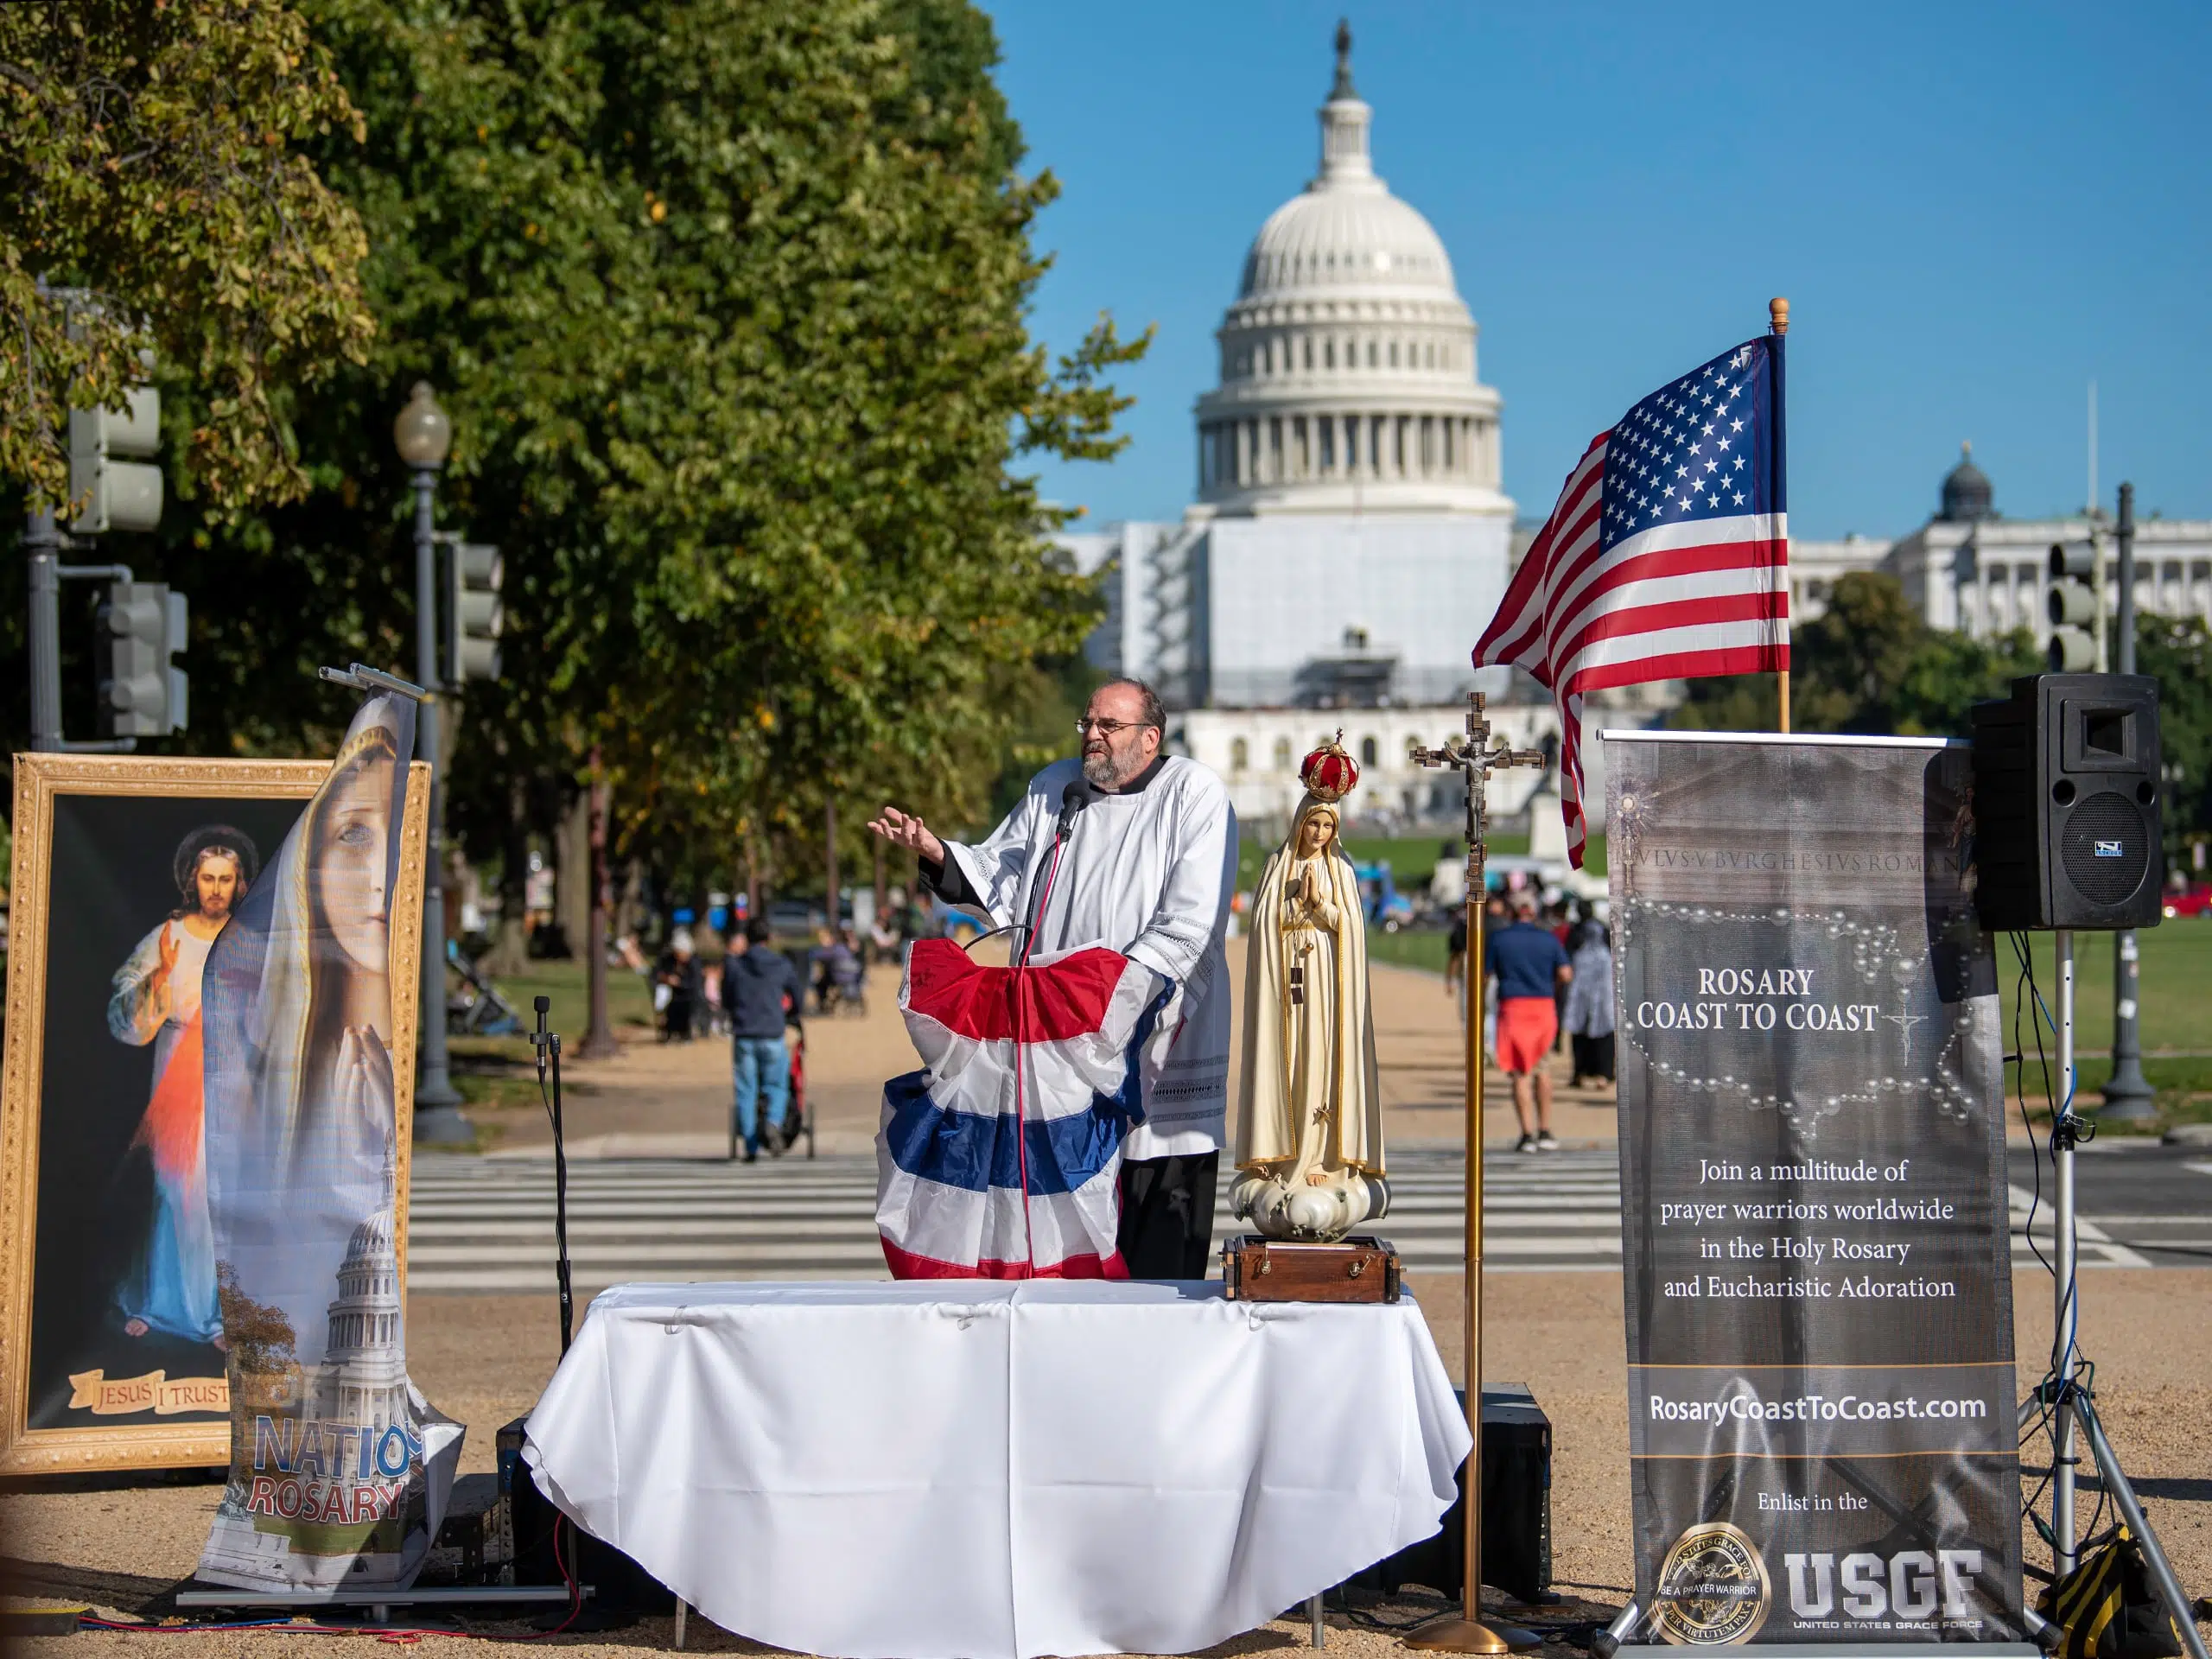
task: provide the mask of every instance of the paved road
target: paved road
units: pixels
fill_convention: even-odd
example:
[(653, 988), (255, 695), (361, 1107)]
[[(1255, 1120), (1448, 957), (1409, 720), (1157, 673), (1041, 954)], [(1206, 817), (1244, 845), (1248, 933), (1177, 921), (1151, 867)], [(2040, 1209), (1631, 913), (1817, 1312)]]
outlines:
[[(2076, 1201), (2082, 1262), (2127, 1266), (2212, 1267), (2212, 1148), (2183, 1149), (2107, 1141), (2076, 1154)], [(2012, 1195), (2016, 1228), (2041, 1184), (2034, 1229), (2037, 1239), (2049, 1254), (2054, 1179), (2047, 1156), (2040, 1160), (2016, 1147), (2012, 1157)]]
[[(630, 1280), (886, 1277), (873, 1217), (876, 1173), (874, 1158), (848, 1155), (743, 1166), (698, 1160), (579, 1160), (570, 1166), (569, 1236), (576, 1283), (592, 1288)], [(413, 1163), (408, 1281), (412, 1291), (538, 1291), (549, 1282), (553, 1211), (550, 1161), (419, 1155)], [(1618, 1268), (1618, 1165), (1609, 1150), (1493, 1159), (1489, 1184), (1487, 1258), (1499, 1269)], [(1411, 1150), (1393, 1156), (1394, 1209), (1382, 1230), (1413, 1270), (1458, 1269), (1462, 1262), (1462, 1165), (1457, 1152)], [(1225, 1184), (1214, 1228), (1217, 1241), (1237, 1228), (1225, 1209)]]
[[(622, 1281), (885, 1276), (873, 1221), (874, 1160), (850, 1155), (746, 1166), (681, 1160), (582, 1160), (571, 1166), (570, 1243), (578, 1285), (591, 1289)], [(423, 1292), (534, 1292), (548, 1284), (551, 1249), (551, 1170), (546, 1160), (423, 1155), (415, 1160), (410, 1224), (410, 1287)], [(1488, 1180), (1486, 1255), (1492, 1270), (1618, 1270), (1621, 1261), (1616, 1154), (1605, 1150), (1525, 1157), (1494, 1153)], [(2212, 1154), (2152, 1150), (2084, 1153), (2077, 1161), (2084, 1266), (2212, 1266)], [(1408, 1149), (1393, 1156), (1393, 1212), (1382, 1228), (1413, 1270), (1456, 1270), (1461, 1264), (1461, 1164), (1456, 1151)], [(2035, 1165), (2024, 1152), (2015, 1154), (2012, 1191), (2015, 1263), (2024, 1271), (2035, 1266), (2028, 1239), (2020, 1233), (2034, 1192)], [(2034, 1227), (2036, 1242), (2049, 1254), (2050, 1212), (2048, 1168)], [(1224, 1206), (1216, 1215), (1217, 1240), (1236, 1228)]]

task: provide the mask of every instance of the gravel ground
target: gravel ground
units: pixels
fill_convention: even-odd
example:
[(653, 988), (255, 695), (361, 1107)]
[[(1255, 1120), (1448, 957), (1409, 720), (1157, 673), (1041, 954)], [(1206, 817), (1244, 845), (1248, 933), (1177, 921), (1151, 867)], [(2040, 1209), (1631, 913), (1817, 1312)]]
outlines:
[[(1560, 1591), (1592, 1604), (1618, 1605), (1630, 1580), (1621, 1285), (1616, 1274), (1500, 1274), (1488, 1284), (1486, 1376), (1529, 1383), (1554, 1424), (1554, 1573)], [(2194, 1596), (2212, 1591), (2212, 1271), (2094, 1272), (2083, 1279), (2083, 1349), (2094, 1358), (2108, 1428), (2183, 1582)], [(9, 1556), (46, 1567), (21, 1588), (88, 1599), (111, 1612), (131, 1612), (191, 1572), (219, 1488), (184, 1477), (134, 1487), (117, 1478), (9, 1494), (0, 1510)], [(550, 1298), (448, 1296), (420, 1299), (412, 1306), (412, 1371), (432, 1401), (472, 1427), (463, 1471), (489, 1471), (496, 1427), (526, 1409), (552, 1369), (557, 1344)], [(1331, 1616), (1330, 1649), (1362, 1657), (1407, 1650), (1388, 1633), (1355, 1623), (1404, 1623), (1436, 1605), (1414, 1599)], [(1457, 1275), (1417, 1275), (1413, 1284), (1456, 1381), (1460, 1369), (1460, 1281)], [(646, 1618), (620, 1630), (553, 1637), (556, 1645), (610, 1654), (670, 1644), (669, 1620)], [(2048, 1350), (2050, 1315), (2041, 1281), (2019, 1275), (2018, 1351), (2028, 1363)], [(81, 1659), (132, 1648), (132, 1636), (87, 1633), (24, 1642), (24, 1653)], [(1225, 1656), (1303, 1647), (1304, 1623), (1281, 1620), (1208, 1651)], [(279, 1645), (274, 1635), (206, 1633), (194, 1652), (270, 1655)], [(720, 1653), (760, 1650), (695, 1620), (687, 1646)], [(318, 1652), (369, 1654), (386, 1646), (380, 1638), (334, 1635)], [(460, 1655), (467, 1643), (431, 1635), (425, 1648)]]

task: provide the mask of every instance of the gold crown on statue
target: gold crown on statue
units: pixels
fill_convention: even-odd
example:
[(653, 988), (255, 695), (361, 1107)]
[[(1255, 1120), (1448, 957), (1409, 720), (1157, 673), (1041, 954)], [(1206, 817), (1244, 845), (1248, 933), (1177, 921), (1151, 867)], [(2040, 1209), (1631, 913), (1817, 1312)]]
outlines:
[(1300, 781), (1315, 798), (1332, 804), (1340, 801), (1357, 785), (1359, 776), (1357, 766), (1342, 745), (1343, 728), (1338, 728), (1336, 738), (1316, 748), (1304, 759), (1300, 770)]

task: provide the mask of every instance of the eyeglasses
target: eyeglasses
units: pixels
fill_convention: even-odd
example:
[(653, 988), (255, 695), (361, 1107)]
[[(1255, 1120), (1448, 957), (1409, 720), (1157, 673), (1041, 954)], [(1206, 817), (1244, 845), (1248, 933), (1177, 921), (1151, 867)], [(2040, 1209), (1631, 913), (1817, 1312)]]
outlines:
[(1086, 735), (1095, 728), (1099, 734), (1110, 738), (1122, 731), (1141, 728), (1149, 723), (1143, 721), (1126, 721), (1083, 717), (1075, 721), (1075, 728), (1079, 737)]

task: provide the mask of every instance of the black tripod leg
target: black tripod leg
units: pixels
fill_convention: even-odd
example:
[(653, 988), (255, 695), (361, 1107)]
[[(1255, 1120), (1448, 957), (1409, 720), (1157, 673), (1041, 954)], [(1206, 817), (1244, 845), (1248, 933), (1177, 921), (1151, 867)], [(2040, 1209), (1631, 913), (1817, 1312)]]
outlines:
[(2190, 1603), (2176, 1577), (2104, 1433), (2093, 1402), (2086, 1390), (2075, 1390), (2075, 1408), (2088, 1437), (2104, 1488), (2112, 1496), (2125, 1522), (2142, 1548), (2152, 1577), (2193, 1659), (2212, 1659), (2195, 1624)]

